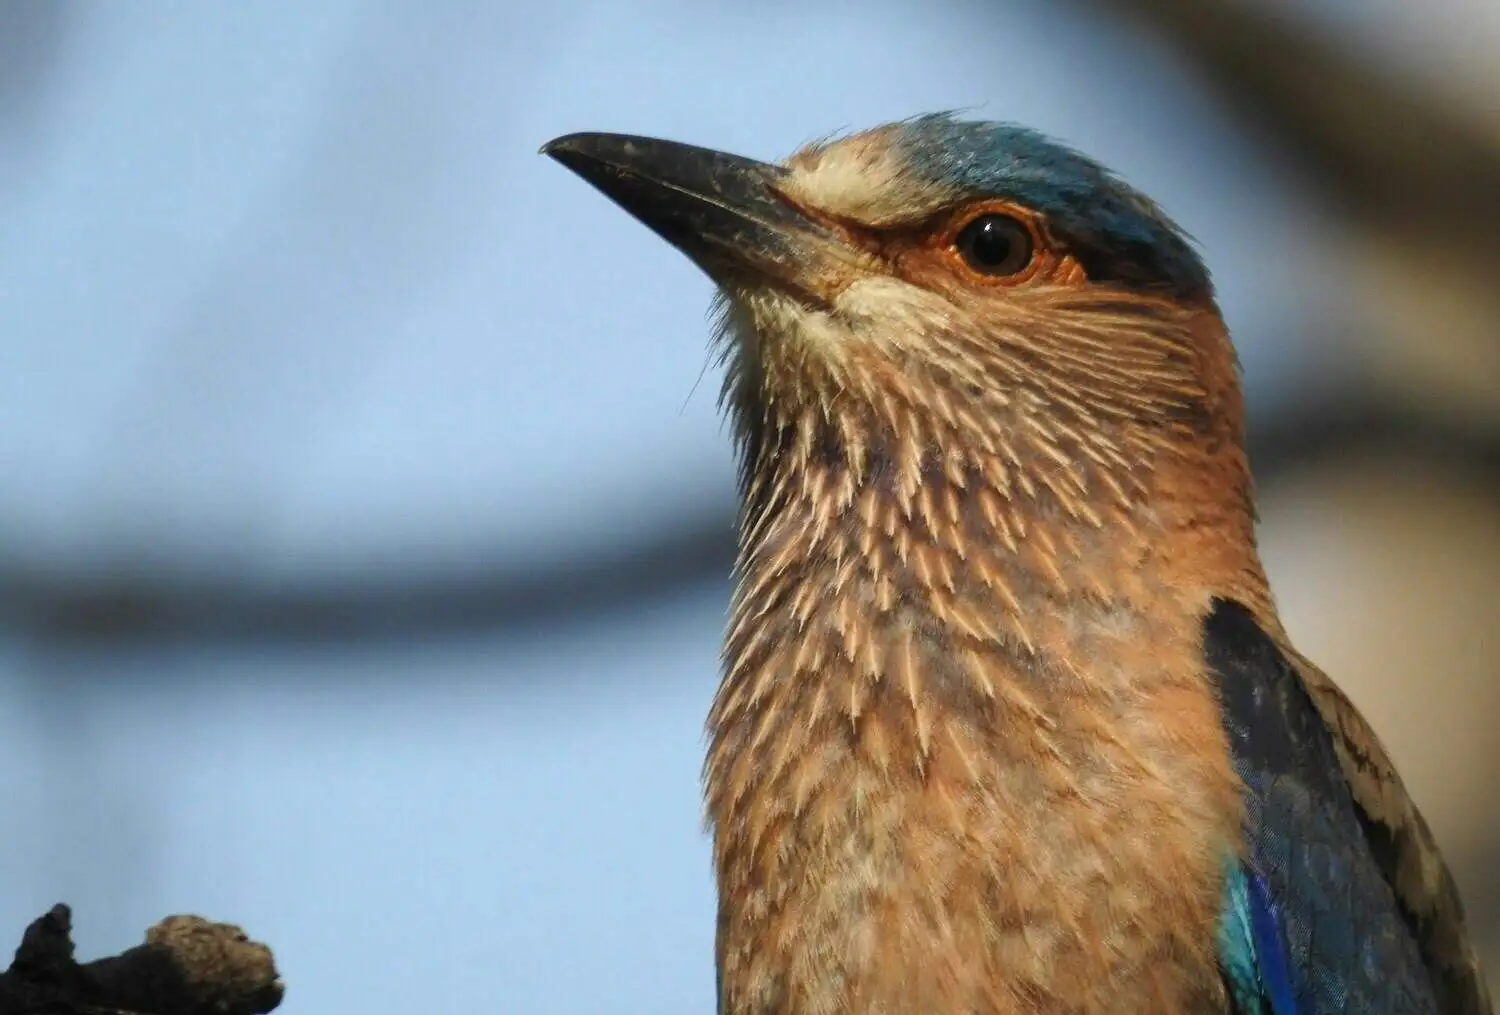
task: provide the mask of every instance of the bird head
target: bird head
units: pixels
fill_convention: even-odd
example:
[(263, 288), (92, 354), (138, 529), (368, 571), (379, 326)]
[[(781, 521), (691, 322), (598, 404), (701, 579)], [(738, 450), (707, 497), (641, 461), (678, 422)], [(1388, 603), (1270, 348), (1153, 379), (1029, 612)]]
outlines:
[(722, 293), (722, 346), (727, 364), (725, 397), (740, 445), (748, 527), (773, 509), (788, 475), (819, 474), (818, 486), (845, 503), (872, 480), (908, 504), (930, 476), (966, 491), (989, 489), (1020, 515), (1082, 519), (1097, 527), (1106, 515), (1131, 516), (1214, 485), (1212, 497), (1249, 505), (1237, 371), (1206, 268), (1180, 229), (1154, 203), (1093, 160), (1024, 127), (934, 113), (810, 146), (777, 165), (675, 143), (620, 135), (575, 133), (543, 148), (685, 253), (717, 283)]

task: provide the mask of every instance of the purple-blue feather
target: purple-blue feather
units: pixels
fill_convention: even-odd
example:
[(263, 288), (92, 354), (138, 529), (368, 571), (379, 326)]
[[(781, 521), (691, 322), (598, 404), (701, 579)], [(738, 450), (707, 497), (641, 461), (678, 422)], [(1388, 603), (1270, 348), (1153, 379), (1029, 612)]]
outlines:
[(1274, 1015), (1297, 1015), (1292, 976), (1288, 965), (1283, 935), (1269, 887), (1264, 877), (1253, 873), (1248, 879), (1248, 898), (1252, 930), (1262, 986)]

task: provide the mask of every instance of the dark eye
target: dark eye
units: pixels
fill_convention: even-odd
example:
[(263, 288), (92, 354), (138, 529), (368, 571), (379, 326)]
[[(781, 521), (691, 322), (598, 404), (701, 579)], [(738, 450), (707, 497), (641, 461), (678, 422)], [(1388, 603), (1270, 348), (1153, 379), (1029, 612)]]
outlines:
[(970, 268), (979, 273), (994, 276), (1008, 276), (1022, 271), (1031, 261), (1033, 250), (1031, 234), (1021, 222), (1010, 216), (998, 214), (985, 214), (971, 221), (957, 234), (954, 243), (956, 249)]

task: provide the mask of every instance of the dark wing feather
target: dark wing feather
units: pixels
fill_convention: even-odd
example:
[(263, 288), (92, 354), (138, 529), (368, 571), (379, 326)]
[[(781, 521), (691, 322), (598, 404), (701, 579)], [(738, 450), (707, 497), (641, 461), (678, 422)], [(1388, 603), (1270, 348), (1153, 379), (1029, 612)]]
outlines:
[[(1368, 753), (1351, 755), (1347, 736), (1331, 724), (1295, 665), (1239, 603), (1219, 600), (1205, 626), (1205, 649), (1210, 670), (1217, 681), (1236, 767), (1248, 788), (1247, 832), (1252, 864), (1268, 885), (1286, 939), (1299, 1012), (1312, 1015), (1335, 1012), (1438, 1012), (1473, 1015), (1489, 1012), (1488, 1000), (1475, 966), (1455, 978), (1453, 964), (1443, 959), (1457, 947), (1470, 956), (1455, 892), (1447, 899), (1430, 893), (1430, 885), (1453, 887), (1434, 845), (1368, 728), (1340, 694), (1344, 720), (1355, 721), (1385, 768), (1380, 786), (1385, 812), (1407, 815), (1404, 825), (1382, 820), (1360, 796), (1377, 787), (1354, 785), (1349, 759), (1361, 760), (1366, 781), (1376, 764)], [(1429, 878), (1414, 885), (1402, 865), (1418, 861), (1428, 866), (1416, 870)], [(1426, 835), (1422, 849), (1413, 853), (1413, 834)], [(1415, 911), (1408, 897), (1427, 904)], [(1333, 687), (1320, 675), (1324, 694)], [(1403, 836), (1381, 831), (1399, 827)]]
[(1492, 1003), (1479, 959), (1468, 936), (1463, 907), (1456, 885), (1426, 822), (1410, 798), (1384, 746), (1354, 705), (1324, 673), (1286, 644), (1280, 646), (1324, 721), (1373, 853), (1417, 939), (1439, 997), (1441, 1011), (1450, 1015), (1492, 1015)]

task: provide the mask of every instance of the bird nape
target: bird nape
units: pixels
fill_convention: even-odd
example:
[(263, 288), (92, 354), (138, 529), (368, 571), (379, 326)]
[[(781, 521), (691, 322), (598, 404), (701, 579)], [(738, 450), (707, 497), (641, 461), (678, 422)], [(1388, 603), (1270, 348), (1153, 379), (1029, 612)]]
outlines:
[(834, 1015), (838, 1013), (1489, 1013), (1490, 1005), (1449, 871), (1377, 737), (1335, 685), (1287, 643), (1258, 557), (1236, 361), (1202, 260), (1158, 206), (1091, 159), (1020, 126), (927, 115), (812, 146), (778, 166), (672, 142), (610, 134), (569, 134), (543, 148), (687, 255), (720, 286), (725, 406), (738, 444), (742, 503), (736, 583), (704, 774), (719, 896), (716, 952), (721, 1015)]

